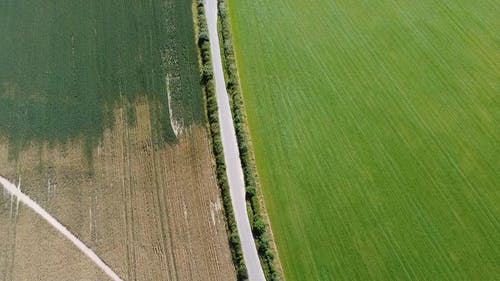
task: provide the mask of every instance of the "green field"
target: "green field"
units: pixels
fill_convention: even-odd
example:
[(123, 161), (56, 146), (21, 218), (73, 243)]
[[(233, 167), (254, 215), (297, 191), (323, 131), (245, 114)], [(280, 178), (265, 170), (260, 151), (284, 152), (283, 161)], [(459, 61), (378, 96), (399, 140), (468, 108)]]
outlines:
[(230, 6), (239, 68), (259, 174), (267, 207), (287, 280), (497, 280), (500, 276), (500, 118), (500, 2), (491, 0), (472, 1), (464, 0), (382, 1), (286, 0), (265, 1), (230, 0)]
[(10, 158), (16, 158), (23, 147), (33, 143), (64, 143), (77, 139), (84, 139), (87, 144), (89, 154), (101, 137), (104, 129), (114, 124), (113, 109), (118, 105), (127, 107), (129, 124), (135, 122), (134, 102), (140, 98), (146, 98), (150, 104), (156, 142), (174, 141), (175, 136), (170, 125), (166, 85), (168, 80), (174, 114), (178, 122), (187, 127), (194, 122), (200, 122), (204, 117), (195, 44), (192, 14), (190, 1), (159, 0), (145, 1), (119, 0), (61, 1), (18, 0), (0, 2), (0, 89), (0, 136), (8, 137)]

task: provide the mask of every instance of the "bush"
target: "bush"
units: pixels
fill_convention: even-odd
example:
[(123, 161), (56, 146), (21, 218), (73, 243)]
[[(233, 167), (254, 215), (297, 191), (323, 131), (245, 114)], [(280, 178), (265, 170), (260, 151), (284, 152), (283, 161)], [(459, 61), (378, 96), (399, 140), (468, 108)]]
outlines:
[(209, 35), (207, 31), (205, 30), (204, 30), (200, 32), (198, 39), (198, 47), (200, 47), (201, 48), (204, 44), (209, 45), (207, 44), (209, 41)]
[(246, 196), (247, 200), (248, 198), (252, 198), (256, 195), (256, 191), (255, 187), (251, 186), (247, 186), (249, 187), (246, 187)]
[(253, 230), (256, 236), (260, 238), (266, 231), (266, 225), (263, 219), (257, 215), (255, 215), (254, 222)]
[(202, 71), (201, 80), (202, 84), (207, 84), (207, 83), (212, 81), (213, 79), (213, 71), (210, 65), (207, 64), (202, 67)]

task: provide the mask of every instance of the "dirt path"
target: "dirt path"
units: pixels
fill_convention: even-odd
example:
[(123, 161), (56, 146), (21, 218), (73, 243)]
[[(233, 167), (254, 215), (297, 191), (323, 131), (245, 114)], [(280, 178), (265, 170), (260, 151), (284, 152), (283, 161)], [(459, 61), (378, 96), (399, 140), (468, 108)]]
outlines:
[(243, 254), (247, 268), (250, 281), (256, 281), (266, 280), (265, 278), (254, 241), (246, 208), (244, 179), (240, 160), (236, 137), (227, 91), (226, 91), (221, 59), (218, 33), (217, 28), (217, 0), (204, 0), (208, 25), (215, 79), (218, 109), (220, 124), (223, 147), (227, 171), (228, 180), (230, 187), (231, 198), (240, 238), (242, 245)]
[(18, 201), (20, 201), (30, 208), (51, 225), (56, 229), (69, 240), (82, 252), (88, 257), (102, 270), (113, 280), (118, 281), (122, 281), (122, 279), (88, 247), (74, 235), (70, 231), (35, 202), (21, 191), (20, 189), (6, 179), (0, 176), (0, 184), (3, 185), (4, 189), (10, 193), (10, 194), (15, 196)]

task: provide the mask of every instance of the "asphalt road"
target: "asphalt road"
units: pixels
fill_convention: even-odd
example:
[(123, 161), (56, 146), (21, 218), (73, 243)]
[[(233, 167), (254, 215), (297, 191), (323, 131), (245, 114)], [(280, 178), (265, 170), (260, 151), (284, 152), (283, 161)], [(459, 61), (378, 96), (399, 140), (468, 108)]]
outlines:
[(223, 148), (227, 170), (227, 175), (230, 188), (231, 198), (238, 229), (239, 235), (242, 245), (243, 254), (250, 281), (265, 281), (265, 277), (260, 262), (249, 222), (245, 198), (245, 190), (243, 174), (234, 126), (230, 107), (229, 98), (225, 86), (219, 42), (219, 36), (217, 28), (217, 0), (204, 0), (205, 9), (208, 25), (214, 71), (218, 110)]

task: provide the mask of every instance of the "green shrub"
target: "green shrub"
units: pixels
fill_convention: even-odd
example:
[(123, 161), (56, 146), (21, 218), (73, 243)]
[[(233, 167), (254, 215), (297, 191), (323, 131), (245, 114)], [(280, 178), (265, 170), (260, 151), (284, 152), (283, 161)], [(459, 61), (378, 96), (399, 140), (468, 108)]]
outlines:
[(255, 215), (254, 225), (253, 230), (255, 235), (256, 235), (260, 238), (261, 235), (265, 233), (266, 229), (266, 225), (263, 219), (257, 215)]
[(247, 186), (246, 189), (246, 197), (248, 198), (252, 198), (256, 195), (256, 191), (255, 187), (251, 186)]

